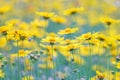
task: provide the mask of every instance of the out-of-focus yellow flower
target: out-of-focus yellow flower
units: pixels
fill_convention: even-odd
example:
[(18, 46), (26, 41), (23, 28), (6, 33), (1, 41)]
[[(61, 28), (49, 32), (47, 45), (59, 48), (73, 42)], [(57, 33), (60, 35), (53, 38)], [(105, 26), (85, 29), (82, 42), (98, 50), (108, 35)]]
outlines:
[(32, 76), (26, 76), (21, 79), (23, 80), (34, 80), (34, 77)]
[(8, 26), (15, 27), (13, 26), (18, 26), (21, 22), (21, 20), (17, 19), (12, 19), (7, 21), (4, 23)]
[(36, 14), (44, 18), (45, 19), (49, 19), (54, 16), (54, 13), (52, 12), (36, 12)]
[(26, 31), (20, 30), (19, 29), (20, 40), (23, 40), (28, 39), (29, 36)]
[(66, 34), (70, 34), (75, 32), (79, 29), (77, 28), (67, 28), (63, 30), (61, 30), (57, 33), (62, 35)]
[(48, 21), (35, 19), (35, 20), (31, 22), (31, 26), (37, 28), (47, 27), (48, 23)]
[(78, 13), (84, 10), (84, 8), (82, 7), (80, 8), (71, 8), (64, 11), (64, 15), (73, 15)]
[(32, 35), (28, 34), (28, 31), (22, 30), (16, 30), (14, 31), (13, 32), (13, 39), (16, 40), (22, 40), (23, 41), (27, 39)]
[(17, 57), (17, 54), (11, 54), (10, 57), (10, 61), (13, 63)]
[(90, 42), (91, 45), (99, 45), (100, 41), (97, 39), (91, 39)]
[(50, 45), (46, 45), (40, 44), (40, 47), (45, 49), (46, 50), (45, 54), (49, 55), (50, 57), (54, 56), (55, 58), (57, 56), (56, 49), (57, 51), (57, 46), (55, 44), (53, 47)]
[(27, 50), (26, 51), (22, 50), (19, 50), (17, 54), (19, 58), (20, 57), (25, 57), (32, 52)]
[(60, 46), (60, 49), (59, 50), (63, 56), (70, 58), (71, 54), (70, 51), (68, 51), (66, 50), (66, 46)]
[(107, 37), (103, 34), (100, 33), (97, 35), (97, 39), (101, 41), (102, 43), (102, 41), (106, 41)]
[(120, 35), (116, 35), (115, 37), (117, 41), (120, 41)]
[(104, 80), (105, 76), (105, 74), (98, 71), (96, 71), (97, 77), (99, 80)]
[(119, 78), (120, 74), (120, 72), (116, 72), (115, 77), (116, 75), (116, 80), (120, 80), (120, 76)]
[(83, 34), (76, 39), (80, 40), (84, 40), (82, 41), (86, 40), (90, 40), (89, 41), (93, 39), (94, 40), (95, 40), (98, 34), (99, 33), (93, 33), (89, 32), (84, 34)]
[[(37, 42), (31, 39), (22, 41), (14, 42), (14, 46), (17, 46), (25, 48), (29, 48), (34, 49), (38, 47), (38, 46)], [(33, 44), (34, 44), (34, 45), (33, 46)]]
[(66, 46), (66, 50), (71, 51), (79, 48), (79, 44), (75, 43), (71, 44), (70, 44)]
[(40, 38), (44, 36), (45, 34), (46, 36), (46, 31), (44, 29), (32, 28), (30, 29), (28, 30), (30, 31), (28, 31), (30, 35), (35, 37)]
[(10, 27), (8, 26), (1, 26), (0, 29), (0, 33), (2, 33), (2, 35), (6, 36), (8, 31), (10, 30)]
[(73, 43), (77, 43), (77, 40), (66, 39), (66, 40), (60, 42), (60, 44), (64, 45), (68, 45)]
[(33, 69), (31, 63), (29, 59), (25, 59), (25, 66), (26, 70), (32, 70)]
[(101, 22), (102, 22), (109, 26), (114, 23), (120, 22), (117, 20), (113, 19), (109, 17), (102, 17), (100, 18)]
[(92, 47), (92, 54), (90, 54), (90, 47), (89, 46), (81, 45), (80, 46), (80, 53), (79, 54), (83, 56), (96, 55), (97, 54), (102, 55), (104, 53), (104, 49), (102, 48), (101, 47), (99, 51), (99, 45), (90, 46)]
[(66, 23), (66, 19), (64, 17), (58, 16), (56, 16), (52, 18), (52, 21), (59, 24), (63, 24)]
[(51, 34), (46, 37), (47, 38), (42, 39), (42, 42), (46, 43), (50, 43), (52, 45), (56, 43), (58, 43), (64, 39), (65, 38), (61, 38), (56, 35), (57, 34), (52, 33)]
[(120, 73), (119, 72), (113, 73), (110, 71), (103, 72), (103, 73), (99, 71), (96, 71), (96, 74), (98, 74), (90, 79), (93, 80), (111, 80), (116, 79), (114, 80), (119, 80), (120, 79), (119, 75), (120, 77)]
[(28, 30), (29, 26), (29, 24), (25, 22), (21, 22), (19, 25), (19, 29), (22, 30)]
[(92, 36), (92, 34), (93, 33), (89, 32), (85, 34), (83, 34), (79, 37), (83, 40), (91, 40)]
[(0, 71), (0, 78), (4, 78), (5, 77), (5, 73), (1, 70)]
[(0, 14), (3, 14), (9, 11), (11, 8), (10, 6), (3, 6), (1, 7), (0, 8)]
[(28, 38), (27, 32), (26, 32), (22, 30), (12, 30), (8, 32), (8, 36), (6, 36), (10, 39), (15, 40), (24, 40)]
[(75, 54), (72, 54), (72, 56), (68, 56), (68, 61), (72, 61), (70, 60), (73, 59), (73, 62), (79, 64), (84, 64), (85, 63), (84, 60), (85, 59), (83, 59), (79, 56)]
[(0, 47), (4, 47), (6, 45), (6, 41), (5, 37), (1, 37), (0, 40)]
[(120, 63), (119, 61), (116, 65), (116, 68), (119, 69), (120, 69)]

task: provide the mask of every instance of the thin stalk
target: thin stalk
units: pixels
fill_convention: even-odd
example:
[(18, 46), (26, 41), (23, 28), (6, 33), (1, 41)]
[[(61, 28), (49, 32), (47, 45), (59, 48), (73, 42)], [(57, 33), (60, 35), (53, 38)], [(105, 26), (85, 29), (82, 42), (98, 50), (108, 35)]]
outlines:
[[(72, 52), (71, 57), (73, 60), (71, 63), (71, 68), (73, 73), (74, 68), (74, 64), (72, 64), (74, 61), (74, 50), (70, 51)], [(71, 75), (72, 80), (73, 80), (73, 76)]]
[[(119, 46), (118, 42), (115, 44), (118, 44), (116, 50), (116, 54), (118, 57), (119, 53)], [(116, 80), (116, 73), (117, 71), (115, 66), (115, 68), (114, 79), (115, 80)]]
[(88, 70), (89, 68), (88, 72), (89, 70), (88, 75), (88, 79), (90, 80), (91, 76), (91, 72), (92, 60), (92, 44), (91, 46), (90, 42), (88, 42), (89, 46), (89, 55), (90, 53), (89, 62), (88, 60), (89, 65)]
[[(24, 52), (23, 65), (24, 63), (24, 72), (26, 77), (27, 73), (27, 70), (25, 66), (26, 66), (26, 61), (27, 59)], [(23, 41), (25, 40), (22, 40), (22, 44), (21, 49), (23, 49), (23, 44), (24, 46)], [(28, 80), (28, 77), (27, 78)]]
[(53, 73), (54, 77), (54, 80), (56, 80), (56, 71), (54, 58), (54, 51), (53, 53), (54, 48), (53, 47), (55, 46), (51, 45), (52, 51), (52, 57), (54, 69), (54, 75)]
[[(108, 56), (108, 65), (107, 65), (108, 70), (110, 70), (110, 59), (109, 58), (110, 58), (109, 52), (108, 53), (107, 56)], [(107, 33), (108, 33), (108, 37), (110, 37), (110, 25), (108, 26), (107, 31), (108, 31)], [(108, 79), (110, 79), (110, 72), (108, 72)], [(109, 50), (108, 50), (109, 51)]]
[[(78, 64), (79, 72), (80, 72), (78, 75), (78, 79), (80, 79), (80, 75), (81, 75), (80, 73), (81, 73), (81, 71)], [(81, 58), (81, 55), (80, 55), (80, 48), (78, 49), (78, 54), (80, 55)], [(81, 60), (81, 59), (80, 60)], [(81, 62), (81, 61), (80, 61)]]
[(108, 75), (108, 79), (110, 79), (110, 71), (109, 73), (110, 67), (110, 63), (109, 58), (110, 56), (108, 50), (107, 51), (107, 65)]
[[(20, 71), (21, 71), (20, 66), (20, 61), (19, 54), (17, 54), (18, 58), (18, 65), (17, 63), (18, 69), (18, 78), (19, 80), (21, 76)], [(19, 50), (18, 40), (16, 41), (17, 43), (17, 53)]]
[[(98, 54), (100, 57), (101, 50), (101, 46), (102, 42), (100, 41), (98, 48)], [(101, 61), (100, 64), (97, 62), (97, 65), (96, 70), (99, 69), (98, 64), (100, 65), (101, 65)]]

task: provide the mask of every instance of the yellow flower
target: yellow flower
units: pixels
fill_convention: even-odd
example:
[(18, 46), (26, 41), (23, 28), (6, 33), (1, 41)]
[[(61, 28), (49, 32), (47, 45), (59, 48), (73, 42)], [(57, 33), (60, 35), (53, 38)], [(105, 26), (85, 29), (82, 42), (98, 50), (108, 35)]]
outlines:
[(30, 36), (31, 35), (27, 33), (29, 32), (22, 30), (17, 30), (13, 31), (13, 36), (14, 34), (13, 39), (16, 40), (22, 40), (22, 41), (29, 38)]
[(39, 28), (33, 28), (29, 29), (29, 34), (32, 36), (39, 38), (44, 37), (42, 36), (46, 35), (46, 31), (43, 29), (39, 29), (41, 28), (37, 29)]
[(73, 15), (78, 13), (84, 10), (84, 8), (82, 7), (80, 8), (71, 8), (64, 11), (64, 15)]
[(79, 29), (77, 28), (67, 28), (63, 30), (61, 30), (57, 33), (62, 35), (66, 34), (70, 34), (75, 32)]
[(89, 32), (84, 34), (83, 34), (76, 39), (80, 40), (84, 40), (82, 41), (87, 40), (93, 40), (91, 39), (95, 40), (98, 34), (99, 33), (93, 33)]
[(28, 70), (32, 70), (33, 69), (31, 63), (29, 59), (25, 59), (25, 68)]
[(25, 22), (21, 22), (19, 25), (19, 29), (22, 30), (28, 30), (29, 26), (29, 24)]
[(20, 40), (23, 40), (28, 39), (29, 36), (28, 35), (26, 31), (20, 30), (19, 29)]
[(36, 28), (47, 27), (48, 23), (48, 21), (35, 19), (35, 20), (31, 22), (31, 26)]
[(64, 39), (59, 37), (55, 34), (53, 33), (49, 33), (51, 34), (46, 37), (47, 38), (42, 39), (42, 42), (51, 44), (52, 45), (56, 43), (58, 43)]
[[(33, 40), (30, 38), (29, 40), (19, 41), (17, 42), (19, 43), (15, 42), (14, 41), (14, 46), (17, 46), (25, 48), (29, 48), (34, 49), (38, 47), (38, 46), (37, 42)], [(33, 44), (34, 44), (34, 45), (33, 46)]]
[(11, 63), (13, 63), (17, 57), (17, 54), (12, 54), (11, 53), (10, 58)]
[(10, 27), (6, 26), (1, 26), (0, 29), (0, 33), (2, 33), (2, 35), (6, 36), (8, 31), (10, 30)]
[(0, 8), (0, 14), (3, 14), (9, 11), (11, 8), (10, 6), (3, 6), (1, 7)]
[(4, 78), (5, 74), (1, 69), (0, 72), (0, 78)]
[(97, 39), (91, 39), (90, 42), (91, 45), (99, 45), (100, 41)]
[(110, 71), (103, 72), (103, 73), (99, 71), (96, 71), (96, 74), (98, 74), (90, 79), (93, 80), (115, 80), (113, 79), (118, 80), (120, 79), (120, 77), (119, 79), (120, 73), (119, 72), (113, 73)]
[(58, 16), (56, 16), (52, 18), (52, 21), (58, 23), (58, 24), (62, 24), (66, 23), (66, 19), (64, 17)]
[(119, 61), (116, 65), (116, 68), (119, 69), (120, 69), (120, 63)]
[(66, 46), (66, 50), (70, 51), (73, 50), (74, 50), (80, 47), (79, 46), (76, 42), (76, 44), (72, 43), (74, 44), (70, 44)]
[(60, 42), (60, 44), (64, 45), (68, 45), (73, 43), (77, 43), (77, 41), (75, 40), (67, 39), (65, 40)]
[(120, 80), (120, 72), (116, 72), (115, 77), (116, 75), (116, 80)]
[(113, 19), (109, 17), (102, 17), (100, 18), (101, 22), (102, 22), (109, 26), (114, 23), (119, 22), (118, 20)]
[(53, 47), (50, 45), (46, 45), (40, 44), (40, 47), (45, 49), (46, 51), (44, 53), (50, 56), (52, 56), (56, 57), (57, 56), (56, 49), (57, 51), (57, 46), (55, 44)]
[(5, 22), (5, 24), (9, 26), (16, 26), (20, 24), (22, 22), (18, 19), (12, 19)]
[(101, 41), (106, 41), (107, 37), (103, 34), (99, 33), (97, 36), (97, 39)]
[(120, 35), (116, 35), (116, 37), (115, 37), (117, 41), (120, 41)]
[(45, 19), (49, 19), (54, 16), (54, 13), (52, 12), (36, 12), (36, 14), (44, 18)]
[(25, 57), (32, 52), (27, 50), (26, 51), (22, 50), (19, 50), (17, 54), (18, 54), (18, 57)]
[(84, 64), (84, 62), (85, 64), (84, 59), (82, 59), (79, 55), (73, 54), (71, 54), (73, 55), (68, 57), (70, 57), (69, 60), (70, 62), (71, 58), (73, 58), (73, 62), (79, 64)]
[(97, 77), (99, 80), (104, 80), (105, 76), (105, 74), (98, 71), (96, 71)]
[(83, 40), (91, 40), (92, 36), (92, 34), (93, 33), (89, 32), (85, 34), (83, 34), (79, 37)]
[(21, 79), (23, 80), (34, 80), (34, 77), (32, 76), (26, 76)]
[(0, 40), (0, 47), (4, 47), (6, 45), (6, 41), (5, 37), (1, 37)]

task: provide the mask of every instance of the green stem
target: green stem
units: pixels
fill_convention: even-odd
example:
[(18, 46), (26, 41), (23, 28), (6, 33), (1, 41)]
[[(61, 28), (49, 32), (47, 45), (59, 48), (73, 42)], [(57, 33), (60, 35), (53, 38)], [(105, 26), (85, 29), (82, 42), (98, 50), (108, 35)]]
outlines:
[[(17, 53), (18, 59), (18, 65), (17, 63), (18, 71), (18, 78), (19, 80), (21, 76), (20, 71), (21, 71), (20, 66), (20, 61), (19, 54)], [(19, 51), (18, 39), (17, 42), (17, 52)]]
[(89, 52), (90, 56), (88, 60), (90, 61), (88, 61), (89, 65), (88, 70), (89, 71), (88, 74), (88, 79), (90, 80), (91, 76), (91, 71), (92, 59), (92, 44), (91, 46), (90, 42), (88, 42), (89, 44)]
[[(117, 49), (116, 54), (118, 57), (119, 55), (119, 46), (118, 42), (115, 44), (118, 44), (117, 47), (116, 51)], [(114, 70), (115, 70), (114, 76), (114, 80), (116, 80), (116, 74), (117, 70), (116, 69), (116, 65)]]
[[(78, 64), (78, 68), (80, 73), (78, 73), (78, 79), (80, 79), (80, 76), (81, 74), (80, 73), (81, 73), (80, 71), (81, 71)], [(80, 48), (78, 49), (78, 53), (79, 53), (80, 57), (82, 56), (80, 55)], [(81, 59), (80, 60), (81, 60)], [(81, 61), (80, 61), (81, 62)]]
[[(100, 41), (98, 48), (98, 54), (100, 57), (101, 50), (101, 48), (102, 44), (101, 46), (102, 42)], [(101, 60), (99, 64), (97, 61), (96, 70), (100, 69), (99, 68), (98, 64), (99, 65), (103, 65), (101, 63)]]
[(110, 56), (108, 51), (110, 50), (107, 50), (107, 65), (108, 75), (108, 79), (110, 79), (110, 71), (109, 73), (110, 67), (110, 61), (109, 60)]
[(56, 80), (56, 71), (54, 58), (54, 54), (53, 49), (54, 51), (54, 47), (55, 46), (51, 45), (52, 51), (52, 57), (54, 69), (54, 75), (53, 73), (54, 77), (54, 80)]

